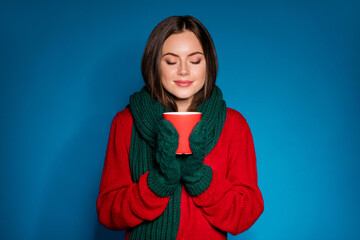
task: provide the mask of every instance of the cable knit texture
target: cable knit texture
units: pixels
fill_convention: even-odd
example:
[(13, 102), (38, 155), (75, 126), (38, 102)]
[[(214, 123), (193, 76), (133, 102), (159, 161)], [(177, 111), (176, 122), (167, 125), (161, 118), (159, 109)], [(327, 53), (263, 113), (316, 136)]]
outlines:
[(211, 182), (212, 178), (212, 171), (210, 167), (206, 166), (203, 162), (205, 156), (207, 139), (208, 138), (206, 122), (204, 120), (200, 120), (196, 125), (193, 130), (189, 138), (190, 147), (192, 152), (192, 155), (187, 155), (182, 159), (181, 164), (181, 178), (190, 195), (196, 195), (200, 194), (206, 190), (209, 186)]
[(158, 195), (163, 197), (173, 195), (175, 190), (179, 186), (181, 174), (180, 163), (175, 154), (178, 146), (178, 142), (179, 136), (175, 128), (168, 120), (163, 119), (159, 121), (158, 130), (156, 150), (156, 162), (155, 169), (149, 173), (148, 178), (148, 183), (150, 188)]
[[(176, 149), (171, 153), (171, 149), (174, 143), (178, 141), (178, 134), (171, 137), (172, 131), (170, 122), (161, 121), (163, 118), (162, 113), (166, 110), (159, 102), (152, 99), (144, 87), (141, 91), (134, 94), (130, 97), (130, 110), (134, 118), (134, 122), (131, 140), (129, 162), (131, 175), (133, 182), (138, 182), (140, 177), (144, 174), (149, 171), (147, 180), (149, 188), (157, 195), (161, 197), (171, 196), (165, 210), (157, 218), (152, 221), (144, 221), (140, 224), (132, 228), (129, 239), (175, 239), (177, 234), (180, 217), (180, 209), (181, 187), (179, 180), (180, 178), (180, 165), (176, 166), (175, 159), (176, 161), (175, 153)], [(171, 179), (171, 173), (177, 172), (178, 176)], [(166, 144), (166, 146), (171, 146), (169, 150), (165, 148), (160, 144)], [(179, 179), (177, 184), (175, 178)], [(160, 143), (156, 142), (160, 139)], [(174, 170), (178, 167), (178, 171)]]
[[(226, 120), (219, 132), (215, 142), (206, 142), (206, 145), (203, 162), (193, 163), (198, 171), (186, 171), (182, 161), (184, 156), (179, 158), (181, 165), (181, 180), (187, 188), (177, 187), (173, 195), (164, 197), (160, 196), (149, 187), (149, 173), (153, 171), (158, 163), (156, 159), (156, 144), (150, 144), (150, 149), (144, 149), (140, 152), (142, 157), (150, 156), (152, 161), (140, 161), (136, 164), (131, 162), (131, 156), (135, 150), (131, 145), (136, 130), (134, 114), (127, 108), (115, 116), (111, 127), (108, 145), (97, 204), (99, 221), (110, 229), (127, 230), (126, 239), (226, 239), (226, 232), (237, 234), (246, 230), (254, 223), (263, 211), (263, 200), (257, 184), (256, 159), (252, 136), (247, 123), (241, 114), (229, 108), (225, 108), (226, 114)], [(145, 130), (142, 139), (152, 139), (156, 142), (157, 135), (156, 130)], [(209, 117), (203, 113), (202, 119), (209, 126), (216, 123)], [(203, 182), (210, 185), (206, 188), (198, 188), (197, 184), (188, 184)], [(216, 127), (208, 136), (216, 136)], [(219, 119), (218, 114), (213, 117)], [(208, 176), (205, 171), (212, 174)]]

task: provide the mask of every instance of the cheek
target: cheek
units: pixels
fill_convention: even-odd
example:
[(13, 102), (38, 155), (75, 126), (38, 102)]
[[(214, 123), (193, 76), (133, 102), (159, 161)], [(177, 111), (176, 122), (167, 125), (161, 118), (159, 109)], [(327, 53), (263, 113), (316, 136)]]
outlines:
[(205, 78), (206, 74), (206, 66), (203, 66), (201, 67), (197, 69), (196, 68), (196, 73), (195, 73), (198, 78)]
[(173, 77), (176, 72), (175, 70), (169, 67), (162, 67), (161, 70), (161, 75), (163, 80), (167, 80)]

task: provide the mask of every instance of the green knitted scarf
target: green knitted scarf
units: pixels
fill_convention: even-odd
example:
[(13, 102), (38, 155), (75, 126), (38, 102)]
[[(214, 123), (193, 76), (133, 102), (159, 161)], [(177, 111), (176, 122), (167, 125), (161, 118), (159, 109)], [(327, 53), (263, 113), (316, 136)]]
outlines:
[[(129, 159), (130, 170), (133, 182), (138, 182), (141, 175), (154, 169), (156, 140), (157, 134), (157, 124), (163, 118), (162, 113), (166, 111), (160, 102), (153, 100), (145, 87), (141, 91), (134, 94), (130, 97), (130, 108), (134, 121), (131, 140)], [(176, 239), (180, 220), (180, 212), (181, 186), (179, 185), (175, 192), (170, 198), (169, 202), (165, 210), (159, 217), (152, 221), (146, 221), (131, 230), (130, 239)], [(222, 130), (226, 117), (226, 105), (223, 99), (221, 90), (216, 86), (210, 98), (203, 103), (199, 105), (197, 111), (202, 112), (202, 119), (208, 127), (207, 135), (209, 140), (206, 145), (206, 156), (213, 149), (217, 142)]]

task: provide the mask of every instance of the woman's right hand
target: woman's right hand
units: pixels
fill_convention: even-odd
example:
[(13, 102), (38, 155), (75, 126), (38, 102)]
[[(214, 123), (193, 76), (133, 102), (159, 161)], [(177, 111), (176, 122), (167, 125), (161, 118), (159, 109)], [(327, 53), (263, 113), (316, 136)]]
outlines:
[(163, 175), (165, 179), (168, 184), (175, 184), (179, 183), (181, 175), (180, 162), (176, 158), (176, 151), (178, 147), (179, 137), (178, 133), (172, 123), (167, 120), (163, 119), (159, 121), (158, 130), (156, 150), (156, 160), (158, 167), (159, 172)]
[(148, 177), (148, 182), (149, 188), (159, 196), (166, 197), (172, 195), (180, 184), (181, 172), (180, 162), (176, 157), (176, 151), (178, 146), (179, 136), (175, 128), (168, 120), (163, 119), (158, 122), (158, 130), (156, 148), (156, 160), (155, 169), (150, 171)]
[(179, 136), (174, 126), (167, 120), (164, 119), (159, 121), (156, 148), (156, 162), (155, 169), (149, 172), (148, 177), (148, 182), (149, 188), (159, 196), (166, 197), (172, 195), (180, 184), (181, 172), (180, 162), (176, 157), (176, 151), (178, 146), (178, 142)]

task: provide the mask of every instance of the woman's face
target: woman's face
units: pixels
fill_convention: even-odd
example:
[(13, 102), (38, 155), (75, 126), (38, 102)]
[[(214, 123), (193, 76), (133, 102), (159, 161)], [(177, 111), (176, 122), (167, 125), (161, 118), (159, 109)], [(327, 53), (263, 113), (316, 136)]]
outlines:
[(179, 111), (185, 111), (189, 107), (194, 96), (204, 85), (206, 76), (206, 62), (201, 44), (194, 33), (190, 31), (186, 31), (184, 32), (170, 35), (165, 41), (162, 48), (160, 67), (160, 74), (163, 87), (176, 98), (176, 103)]

